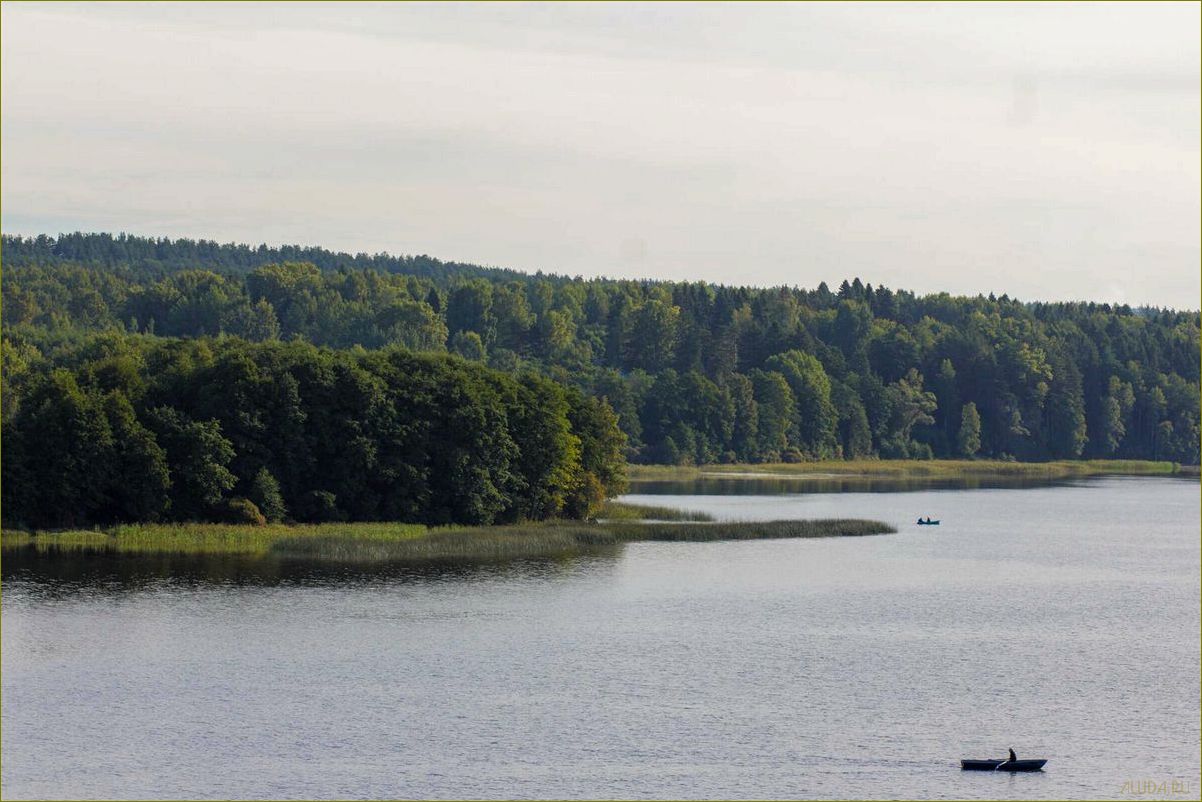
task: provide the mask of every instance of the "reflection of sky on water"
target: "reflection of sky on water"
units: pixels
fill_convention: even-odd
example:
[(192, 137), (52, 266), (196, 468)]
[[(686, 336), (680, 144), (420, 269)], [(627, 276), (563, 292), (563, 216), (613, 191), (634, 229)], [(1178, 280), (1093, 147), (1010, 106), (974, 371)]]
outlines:
[[(873, 537), (694, 543), (640, 542), (606, 555), (488, 565), (360, 568), (208, 558), (100, 558), (4, 551), (2, 787), (6, 798), (1115, 798), (1131, 777), (1198, 777), (1200, 543), (1197, 483), (1117, 477), (1042, 488), (638, 498), (711, 512), (718, 518), (869, 517), (897, 524), (898, 533)], [(959, 771), (959, 758), (1003, 755), (1006, 748), (1051, 760), (1041, 776), (1000, 778)], [(915, 527), (920, 512), (943, 518), (942, 527)]]

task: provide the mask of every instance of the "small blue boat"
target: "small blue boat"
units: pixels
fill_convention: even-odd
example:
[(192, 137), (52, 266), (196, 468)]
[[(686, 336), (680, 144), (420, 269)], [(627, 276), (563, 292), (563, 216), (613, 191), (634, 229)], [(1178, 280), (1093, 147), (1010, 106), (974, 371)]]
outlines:
[(917, 522), (918, 525), (940, 525), (940, 521), (927, 519), (928, 520), (919, 519)]

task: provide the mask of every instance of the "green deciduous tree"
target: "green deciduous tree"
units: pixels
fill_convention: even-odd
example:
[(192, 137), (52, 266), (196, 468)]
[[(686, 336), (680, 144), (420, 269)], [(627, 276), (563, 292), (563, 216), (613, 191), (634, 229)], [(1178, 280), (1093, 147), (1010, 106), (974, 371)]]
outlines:
[(938, 406), (934, 394), (923, 390), (923, 379), (917, 370), (911, 369), (906, 376), (886, 388), (890, 413), (885, 433), (882, 438), (882, 456), (895, 457), (909, 457), (923, 453), (913, 441), (911, 435), (916, 424), (928, 425), (934, 423), (933, 413)]
[(282, 521), (287, 515), (287, 509), (280, 490), (280, 485), (267, 468), (261, 468), (256, 474), (248, 489), (248, 497), (256, 506), (267, 522), (275, 522)]
[(831, 400), (831, 383), (821, 363), (812, 355), (793, 350), (772, 357), (765, 363), (768, 368), (781, 374), (789, 384), (797, 403), (799, 447), (810, 456), (820, 459), (833, 456), (836, 443), (836, 429), (837, 415)]
[(222, 434), (220, 425), (216, 420), (196, 421), (171, 407), (157, 407), (148, 412), (148, 424), (165, 453), (172, 484), (170, 515), (177, 520), (204, 520), (218, 508), (226, 493), (233, 488), (238, 480), (227, 467), (235, 454), (233, 446)]
[(961, 421), (957, 436), (957, 450), (959, 455), (971, 458), (980, 450), (981, 420), (975, 403), (970, 401), (962, 406)]

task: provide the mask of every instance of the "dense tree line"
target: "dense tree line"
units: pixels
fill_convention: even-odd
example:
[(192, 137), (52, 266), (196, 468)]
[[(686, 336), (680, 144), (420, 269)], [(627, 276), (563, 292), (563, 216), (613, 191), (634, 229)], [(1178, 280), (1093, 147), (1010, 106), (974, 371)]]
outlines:
[[(339, 349), (399, 345), (418, 351), (447, 351), (511, 374), (532, 370), (608, 402), (616, 412), (633, 461), (679, 463), (878, 457), (982, 456), (1031, 460), (1088, 457), (1152, 458), (1199, 462), (1199, 314), (1088, 303), (1025, 303), (1006, 297), (920, 296), (854, 280), (832, 289), (722, 287), (699, 283), (567, 279), (444, 265), (441, 271), (406, 270), (403, 259), (364, 269), (352, 263), (271, 262), (255, 266), (174, 256), (167, 262), (120, 257), (133, 247), (192, 248), (195, 243), (74, 235), (66, 240), (5, 240), (4, 315), (8, 345), (50, 353), (81, 332), (110, 329), (177, 337), (228, 335), (264, 342), (299, 339)], [(20, 260), (9, 263), (11, 242), (17, 242)]]
[(115, 333), (92, 334), (43, 356), (27, 344), (5, 343), (2, 485), (4, 522), (10, 526), (59, 527), (151, 520), (387, 520), (476, 524), (590, 515), (606, 496), (622, 491), (624, 439), (609, 405), (533, 373), (512, 376), (450, 355), (416, 354), (402, 348), (334, 351), (298, 341), (253, 344), (231, 337), (184, 340)]

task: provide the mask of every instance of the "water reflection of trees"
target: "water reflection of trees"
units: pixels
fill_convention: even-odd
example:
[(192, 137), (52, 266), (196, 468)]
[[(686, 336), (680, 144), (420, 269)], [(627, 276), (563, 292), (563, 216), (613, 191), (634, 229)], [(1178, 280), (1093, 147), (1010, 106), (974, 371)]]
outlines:
[(241, 555), (124, 554), (108, 550), (56, 550), (27, 546), (3, 550), (2, 578), (12, 592), (12, 583), (19, 583), (20, 592), (43, 598), (65, 597), (81, 593), (119, 594), (193, 587), (230, 586), (269, 587), (280, 586), (323, 587), (411, 583), (476, 582), (550, 579), (583, 570), (608, 570), (616, 561), (620, 547), (597, 548), (585, 554), (540, 558), (521, 558), (502, 561), (475, 560), (403, 562), (349, 562)]

